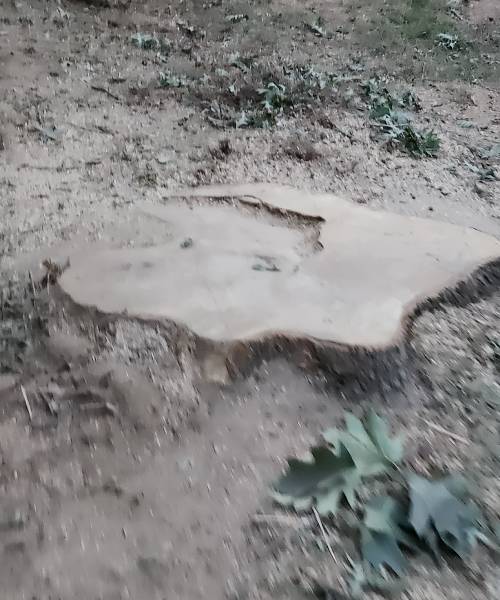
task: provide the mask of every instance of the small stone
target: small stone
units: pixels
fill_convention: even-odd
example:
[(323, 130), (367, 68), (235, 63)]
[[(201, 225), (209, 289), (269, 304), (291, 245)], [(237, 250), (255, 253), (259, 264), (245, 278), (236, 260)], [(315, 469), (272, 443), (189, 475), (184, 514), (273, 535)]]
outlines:
[(169, 157), (168, 155), (164, 153), (161, 153), (156, 156), (156, 158), (157, 162), (162, 165), (164, 165), (168, 163), (169, 161)]

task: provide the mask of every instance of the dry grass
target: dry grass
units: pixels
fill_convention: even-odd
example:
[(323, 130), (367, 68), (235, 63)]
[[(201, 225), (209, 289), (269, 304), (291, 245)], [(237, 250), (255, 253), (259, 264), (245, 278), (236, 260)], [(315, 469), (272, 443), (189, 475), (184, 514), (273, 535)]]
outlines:
[[(478, 28), (466, 19), (466, 4), (461, 2), (453, 3), (442, 0), (375, 0), (365, 12), (364, 18), (355, 18), (352, 32), (358, 43), (366, 48), (371, 46), (375, 55), (384, 57), (389, 68), (393, 68), (406, 78), (417, 78), (435, 80), (446, 80), (459, 79), (467, 81), (483, 80), (497, 83), (500, 78), (500, 32), (494, 25)], [(437, 39), (440, 34), (448, 34), (457, 38), (458, 42), (456, 49), (448, 48), (437, 43)]]

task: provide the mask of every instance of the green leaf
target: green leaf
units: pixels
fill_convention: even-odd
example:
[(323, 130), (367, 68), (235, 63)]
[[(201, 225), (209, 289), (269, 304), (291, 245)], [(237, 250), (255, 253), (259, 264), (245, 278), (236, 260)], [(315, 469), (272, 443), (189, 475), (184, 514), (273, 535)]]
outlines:
[(451, 51), (463, 49), (464, 48), (464, 44), (457, 35), (449, 33), (439, 33), (436, 37), (436, 44), (441, 47)]
[(351, 577), (349, 583), (349, 590), (351, 598), (355, 599), (363, 597), (363, 591), (373, 590), (383, 596), (390, 596), (401, 593), (403, 588), (401, 578), (395, 579), (388, 578), (386, 573), (382, 574), (371, 567), (367, 562), (361, 563), (351, 561), (350, 573)]
[(498, 520), (493, 526), (493, 530), (499, 544), (500, 544), (500, 520)]
[(146, 50), (160, 50), (164, 52), (168, 51), (170, 49), (171, 43), (168, 39), (161, 39), (154, 35), (141, 33), (137, 33), (133, 35), (132, 34), (131, 39), (132, 43), (139, 48)]
[(374, 411), (370, 411), (368, 418), (368, 433), (383, 456), (392, 464), (399, 464), (403, 458), (404, 452), (404, 441), (401, 435), (390, 439), (388, 426), (384, 420), (377, 415)]
[(451, 475), (441, 480), (452, 495), (458, 498), (463, 501), (467, 500), (470, 496), (471, 490), (471, 484), (463, 476), (459, 475)]
[(372, 411), (367, 420), (367, 425), (366, 429), (360, 420), (350, 413), (346, 414), (346, 431), (335, 429), (330, 429), (323, 434), (324, 439), (336, 449), (342, 446), (346, 448), (358, 470), (360, 476), (378, 475), (387, 472), (395, 464), (399, 463), (403, 456), (403, 438), (389, 438), (387, 424)]
[(371, 499), (366, 505), (365, 510), (364, 523), (370, 530), (391, 535), (409, 547), (413, 547), (414, 543), (410, 540), (410, 536), (403, 531), (400, 527), (409, 525), (407, 515), (401, 503), (389, 496), (381, 496)]
[(425, 132), (419, 132), (409, 125), (407, 125), (397, 139), (402, 145), (404, 150), (414, 157), (436, 157), (440, 148), (440, 141), (438, 137), (433, 131)]
[(397, 575), (401, 575), (407, 561), (399, 546), (418, 550), (415, 540), (404, 528), (410, 528), (407, 514), (402, 504), (393, 498), (388, 496), (374, 497), (365, 507), (365, 513), (361, 533), (361, 550), (363, 558), (373, 567), (389, 566)]
[(399, 576), (403, 574), (408, 562), (401, 550), (396, 539), (389, 534), (373, 531), (364, 526), (361, 528), (361, 550), (363, 559), (375, 569), (380, 569), (380, 567), (390, 567), (394, 573)]
[(486, 159), (491, 158), (496, 158), (500, 157), (500, 143), (497, 143), (493, 145), (488, 149), (486, 149), (480, 150), (480, 153), (481, 157)]
[(376, 120), (380, 120), (387, 116), (391, 115), (392, 111), (392, 107), (387, 103), (383, 102), (378, 102), (380, 103), (375, 103), (371, 109), (370, 114), (370, 118)]
[(161, 87), (170, 87), (177, 88), (184, 87), (189, 85), (189, 81), (187, 77), (180, 75), (173, 74), (169, 72), (161, 72), (159, 75), (159, 83)]
[(351, 597), (355, 599), (361, 598), (364, 590), (368, 585), (367, 578), (363, 565), (359, 563), (353, 563), (351, 571), (351, 578), (349, 582), (349, 589)]
[(473, 546), (478, 530), (477, 526), (480, 515), (479, 511), (474, 505), (465, 503), (450, 490), (454, 489), (449, 480), (445, 479), (435, 481), (424, 478), (414, 474), (410, 474), (408, 481), (410, 492), (410, 523), (419, 537), (427, 542), (435, 555), (437, 554), (437, 543), (435, 539), (436, 533), (443, 542), (458, 555), (463, 558), (469, 554)]
[(338, 455), (330, 449), (325, 447), (318, 447), (311, 449), (312, 461), (302, 461), (295, 459), (289, 459), (287, 471), (275, 486), (277, 492), (273, 498), (282, 505), (291, 506), (298, 510), (307, 510), (316, 502), (318, 512), (322, 515), (336, 514), (341, 501), (345, 497), (351, 506), (355, 506), (355, 494), (361, 480), (354, 463), (346, 449), (342, 446)]
[(400, 102), (401, 106), (419, 111), (423, 108), (419, 99), (411, 90), (407, 90), (401, 97)]
[(159, 48), (160, 45), (158, 40), (155, 36), (148, 34), (137, 33), (131, 36), (131, 40), (133, 44), (142, 49), (152, 49)]

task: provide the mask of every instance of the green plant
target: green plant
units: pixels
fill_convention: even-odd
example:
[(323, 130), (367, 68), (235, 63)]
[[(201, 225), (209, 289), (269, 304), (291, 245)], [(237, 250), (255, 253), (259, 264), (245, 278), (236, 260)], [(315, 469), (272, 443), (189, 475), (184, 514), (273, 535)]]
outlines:
[(323, 436), (328, 445), (312, 448), (312, 461), (289, 460), (287, 472), (276, 485), (275, 498), (279, 503), (301, 509), (310, 508), (314, 503), (320, 515), (336, 514), (341, 500), (345, 497), (352, 508), (356, 508), (356, 493), (364, 478), (385, 473), (391, 470), (402, 458), (402, 441), (398, 439), (391, 440), (387, 435), (385, 423), (371, 412), (366, 428), (359, 419), (349, 413), (346, 417), (346, 431), (335, 429), (327, 430)]
[(436, 44), (441, 47), (447, 50), (454, 51), (462, 49), (466, 46), (465, 45), (456, 34), (444, 33), (439, 33), (436, 37)]
[(162, 87), (171, 87), (178, 88), (188, 86), (189, 82), (188, 78), (182, 75), (178, 75), (167, 72), (161, 72), (159, 76), (159, 85)]
[(436, 157), (440, 148), (440, 141), (437, 135), (432, 131), (425, 131), (423, 132), (415, 130), (412, 126), (406, 125), (401, 133), (397, 136), (396, 141), (403, 147), (406, 152), (415, 157)]
[(467, 494), (465, 487), (456, 485), (456, 480), (452, 478), (443, 478), (439, 480), (429, 480), (411, 472), (407, 478), (410, 501), (410, 512), (408, 516), (408, 521), (418, 537), (427, 545), (436, 558), (440, 557), (438, 543), (441, 542), (463, 559), (469, 555), (480, 532), (478, 525), (481, 519), (481, 515), (477, 507), (469, 502), (463, 502)]
[[(402, 468), (404, 439), (400, 436), (390, 437), (387, 423), (372, 411), (364, 423), (349, 413), (345, 416), (346, 428), (328, 430), (323, 435), (324, 445), (312, 448), (310, 460), (288, 459), (288, 469), (275, 485), (273, 497), (282, 506), (293, 508), (297, 511), (314, 510), (319, 517), (329, 518), (337, 516), (342, 506), (347, 505), (352, 512), (350, 520), (356, 530), (361, 563), (352, 563), (352, 593), (356, 596), (366, 587), (386, 586), (391, 584), (384, 575), (387, 569), (399, 578), (403, 575), (409, 565), (409, 556), (427, 552), (438, 560), (446, 550), (466, 560), (478, 541), (498, 550), (498, 526), (487, 527), (478, 508), (471, 500), (464, 480), (456, 477), (427, 478)], [(387, 489), (390, 493), (375, 495), (363, 503), (358, 498), (367, 496), (370, 482), (376, 483), (376, 490)]]
[(361, 562), (354, 562), (348, 558), (350, 564), (349, 571), (350, 577), (349, 590), (351, 598), (356, 599), (362, 597), (364, 591), (368, 590), (372, 590), (379, 593), (384, 596), (392, 595), (402, 590), (401, 579), (396, 580), (392, 580), (379, 571), (372, 568), (369, 564)]
[(378, 78), (372, 78), (362, 83), (361, 88), (365, 97), (367, 98), (369, 105), (371, 118), (377, 120), (400, 109), (420, 111), (422, 107), (418, 97), (410, 90), (405, 91), (401, 96), (399, 96), (389, 91), (384, 81)]
[(411, 124), (411, 114), (407, 111), (420, 111), (422, 107), (417, 97), (409, 90), (399, 96), (390, 92), (381, 79), (373, 78), (361, 84), (362, 90), (369, 103), (370, 115), (377, 128), (383, 132), (389, 147), (399, 148), (416, 158), (427, 157), (436, 157), (440, 147), (440, 141), (437, 135), (431, 131), (418, 131)]
[[(277, 118), (287, 109), (293, 107), (293, 101), (288, 95), (284, 85), (273, 82), (269, 82), (265, 87), (257, 89), (256, 91), (259, 102), (249, 102), (246, 107), (234, 121), (235, 127), (240, 128), (252, 127), (257, 128), (266, 128), (275, 124)], [(238, 101), (238, 94), (236, 88), (232, 94)]]
[(411, 40), (426, 39), (432, 40), (437, 33), (445, 27), (450, 28), (453, 24), (447, 13), (445, 0), (409, 0), (406, 4), (407, 8), (402, 14), (402, 31), (405, 37)]
[[(195, 92), (198, 97), (209, 96), (211, 101), (205, 103), (205, 115), (211, 124), (217, 127), (226, 127), (230, 125), (240, 128), (265, 128), (272, 127), (280, 117), (295, 114), (300, 111), (310, 111), (313, 106), (318, 106), (336, 94), (336, 86), (339, 80), (336, 75), (319, 71), (311, 65), (285, 65), (269, 70), (269, 65), (259, 64), (255, 56), (242, 57), (238, 54), (232, 54), (225, 65), (228, 69), (216, 68), (214, 73)], [(235, 72), (235, 67), (241, 73)]]
[(132, 43), (139, 48), (145, 50), (155, 50), (165, 52), (169, 50), (171, 43), (166, 39), (161, 39), (155, 35), (151, 34), (137, 33), (133, 35), (132, 34), (131, 39)]
[(400, 547), (415, 548), (415, 543), (408, 531), (408, 522), (403, 505), (394, 498), (386, 496), (372, 498), (365, 506), (363, 522), (360, 527), (360, 547), (363, 560), (376, 570), (386, 566), (400, 577), (407, 565), (407, 560)]
[(267, 113), (272, 114), (282, 112), (284, 108), (293, 104), (287, 95), (285, 86), (281, 84), (277, 84), (273, 82), (269, 82), (265, 87), (258, 90), (259, 95), (262, 97), (262, 106)]

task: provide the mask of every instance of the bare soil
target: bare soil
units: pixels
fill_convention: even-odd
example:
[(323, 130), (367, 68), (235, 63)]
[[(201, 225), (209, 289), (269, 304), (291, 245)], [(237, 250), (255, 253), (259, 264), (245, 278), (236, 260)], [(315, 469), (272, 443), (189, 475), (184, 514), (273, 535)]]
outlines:
[[(410, 363), (403, 386), (363, 389), (355, 378), (336, 378), (296, 365), (284, 355), (261, 364), (248, 378), (226, 383), (205, 380), (193, 353), (189, 334), (172, 324), (160, 325), (82, 312), (59, 297), (57, 285), (38, 286), (46, 257), (63, 264), (70, 250), (85, 242), (146, 245), (169, 236), (168, 228), (136, 219), (132, 210), (146, 199), (161, 203), (165, 191), (186, 184), (256, 181), (289, 183), (307, 189), (332, 191), (370, 206), (463, 224), (500, 236), (499, 156), (493, 150), (500, 141), (500, 16), (496, 1), (421, 2), (418, 20), (410, 2), (307, 1), (273, 0), (250, 3), (233, 0), (152, 2), (0, 1), (0, 260), (2, 295), (0, 321), (0, 590), (2, 599), (72, 600), (348, 597), (346, 566), (357, 550), (339, 524), (327, 523), (336, 560), (329, 556), (314, 518), (279, 513), (269, 499), (268, 489), (289, 455), (303, 454), (324, 428), (341, 422), (345, 409), (360, 414), (371, 405), (408, 436), (408, 464), (425, 474), (451, 470), (465, 473), (477, 486), (479, 503), (488, 516), (500, 518), (500, 414), (498, 401), (488, 396), (487, 385), (500, 384), (500, 295), (496, 293), (468, 306), (442, 306), (415, 319), (409, 342)], [(373, 125), (360, 84), (378, 75), (392, 91), (412, 91), (422, 103), (414, 125), (437, 133), (442, 141), (437, 159), (416, 159), (399, 149), (391, 152)], [(500, 596), (500, 569), (494, 556), (481, 548), (465, 566), (450, 560), (440, 568), (417, 560), (404, 587), (407, 599), (492, 599)], [(243, 112), (261, 111), (259, 90), (272, 82), (283, 85), (290, 101), (269, 128), (235, 127)], [(432, 35), (451, 32), (463, 42), (457, 51), (438, 47)], [(162, 48), (140, 49), (130, 39), (138, 32), (162, 41)], [(315, 84), (297, 75), (313, 67)], [(320, 15), (322, 32), (311, 30)]]

